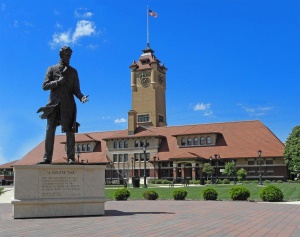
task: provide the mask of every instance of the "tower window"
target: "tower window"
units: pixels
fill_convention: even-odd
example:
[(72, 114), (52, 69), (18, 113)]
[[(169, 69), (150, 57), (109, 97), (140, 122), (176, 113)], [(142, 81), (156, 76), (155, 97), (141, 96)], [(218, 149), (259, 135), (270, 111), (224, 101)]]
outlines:
[(149, 114), (145, 114), (143, 115), (138, 115), (138, 122), (149, 122), (150, 121), (149, 116)]
[(160, 115), (158, 117), (158, 122), (164, 122), (164, 116)]
[(147, 64), (151, 63), (150, 62), (150, 60), (148, 59), (141, 59), (140, 61), (142, 65)]

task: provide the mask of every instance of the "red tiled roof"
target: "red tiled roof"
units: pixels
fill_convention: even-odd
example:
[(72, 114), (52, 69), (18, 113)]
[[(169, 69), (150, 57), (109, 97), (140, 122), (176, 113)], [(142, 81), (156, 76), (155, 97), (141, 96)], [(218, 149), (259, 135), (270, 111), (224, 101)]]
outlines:
[[(92, 137), (88, 134), (84, 133), (86, 134), (76, 134), (76, 142), (91, 142), (100, 141), (98, 140), (97, 140)], [(60, 143), (64, 144), (67, 143), (65, 142), (67, 141), (64, 141)]]
[(0, 169), (7, 169), (12, 168), (14, 164), (18, 162), (20, 160), (16, 160), (0, 165)]
[[(167, 160), (171, 158), (188, 158), (192, 159), (197, 158), (205, 158), (207, 159), (215, 154), (220, 154), (220, 158), (256, 158), (258, 149), (262, 150), (262, 157), (283, 157), (284, 145), (266, 126), (259, 121), (248, 121), (230, 122), (206, 124), (189, 125), (162, 127), (138, 127), (135, 135), (128, 135), (128, 130), (104, 132), (97, 132), (81, 134), (76, 134), (76, 141), (86, 135), (95, 140), (100, 141), (93, 152), (87, 152), (81, 153), (80, 160), (88, 160), (89, 163), (97, 163), (108, 162), (106, 155), (106, 140), (110, 139), (131, 138), (158, 136), (162, 139), (158, 152), (156, 156), (160, 161)], [(208, 131), (218, 133), (217, 141), (215, 146), (178, 147), (175, 135), (184, 134), (190, 135), (194, 132)], [(43, 159), (44, 146), (44, 141), (21, 159), (17, 164), (24, 165), (35, 164)], [(66, 157), (64, 147), (65, 135), (56, 135), (55, 145), (53, 162), (66, 162), (62, 157)]]

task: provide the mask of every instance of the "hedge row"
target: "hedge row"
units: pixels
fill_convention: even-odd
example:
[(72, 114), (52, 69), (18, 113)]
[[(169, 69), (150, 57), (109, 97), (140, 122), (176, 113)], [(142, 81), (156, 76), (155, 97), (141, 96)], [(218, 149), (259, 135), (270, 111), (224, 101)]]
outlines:
[[(260, 197), (263, 201), (272, 202), (279, 202), (283, 200), (283, 194), (281, 190), (276, 186), (272, 185), (268, 185), (261, 189), (259, 193)], [(243, 186), (233, 186), (229, 191), (229, 197), (233, 200), (247, 200), (250, 196), (250, 190)], [(201, 194), (204, 200), (217, 200), (218, 196), (217, 191), (213, 188), (205, 188), (201, 190)], [(115, 200), (127, 200), (130, 196), (130, 192), (126, 187), (121, 189), (117, 189), (114, 194)], [(172, 194), (174, 200), (184, 200), (188, 194), (187, 190), (181, 189), (175, 189)], [(143, 193), (143, 198), (150, 200), (155, 200), (159, 197), (156, 191), (152, 190), (148, 190)]]

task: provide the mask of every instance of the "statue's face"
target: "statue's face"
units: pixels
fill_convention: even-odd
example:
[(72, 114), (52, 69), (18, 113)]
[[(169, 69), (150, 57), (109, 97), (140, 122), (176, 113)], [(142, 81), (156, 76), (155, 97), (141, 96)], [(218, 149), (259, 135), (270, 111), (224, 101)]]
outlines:
[(65, 64), (69, 64), (70, 62), (70, 60), (72, 53), (68, 51), (64, 51), (63, 53), (62, 51), (61, 58), (62, 62)]

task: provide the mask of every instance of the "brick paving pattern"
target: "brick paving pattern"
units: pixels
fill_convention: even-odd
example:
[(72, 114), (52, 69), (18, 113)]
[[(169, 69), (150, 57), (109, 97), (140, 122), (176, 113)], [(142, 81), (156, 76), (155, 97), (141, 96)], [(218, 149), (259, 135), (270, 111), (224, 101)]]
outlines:
[(300, 205), (267, 203), (242, 202), (224, 201), (140, 201), (109, 201), (105, 203), (106, 216), (78, 217), (54, 218), (26, 219), (12, 219), (12, 204), (0, 204), (0, 236), (6, 237), (13, 236), (58, 236), (62, 237), (75, 236), (99, 236), (104, 237), (115, 236), (146, 237), (182, 236), (187, 237), (198, 236), (227, 237), (240, 236), (244, 237), (248, 236), (281, 237), (289, 236), (300, 237)]

